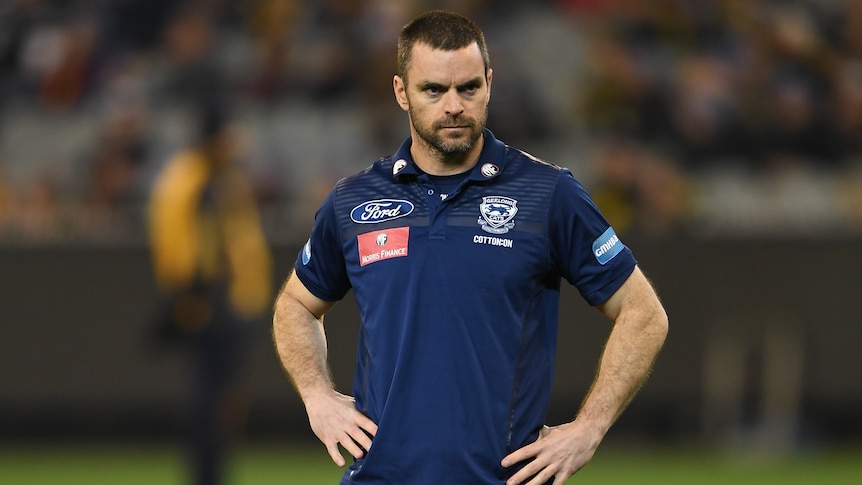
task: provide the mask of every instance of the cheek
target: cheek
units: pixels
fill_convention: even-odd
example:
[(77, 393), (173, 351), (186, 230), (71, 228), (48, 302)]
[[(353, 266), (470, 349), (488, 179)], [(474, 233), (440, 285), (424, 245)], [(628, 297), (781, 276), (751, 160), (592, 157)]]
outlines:
[(421, 124), (426, 124), (431, 117), (432, 119), (431, 112), (427, 106), (412, 104), (410, 112), (414, 122), (418, 122)]

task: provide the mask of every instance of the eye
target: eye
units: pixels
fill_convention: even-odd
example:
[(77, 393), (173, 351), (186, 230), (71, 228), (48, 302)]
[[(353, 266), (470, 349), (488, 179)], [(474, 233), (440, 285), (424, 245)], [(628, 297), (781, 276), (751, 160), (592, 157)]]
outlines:
[(471, 95), (476, 94), (480, 87), (480, 83), (469, 83), (459, 87), (459, 92), (464, 94)]

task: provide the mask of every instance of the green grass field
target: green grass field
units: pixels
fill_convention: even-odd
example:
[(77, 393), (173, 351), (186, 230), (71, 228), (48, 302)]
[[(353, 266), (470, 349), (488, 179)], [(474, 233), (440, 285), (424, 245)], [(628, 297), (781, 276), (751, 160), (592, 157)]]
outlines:
[[(723, 484), (743, 485), (800, 484), (846, 485), (862, 483), (862, 449), (825, 452), (814, 452), (778, 458), (712, 454), (702, 451), (645, 448), (600, 449), (592, 463), (567, 483), (613, 485), (655, 484), (660, 485), (700, 485)], [(0, 485), (182, 485), (187, 483), (182, 456), (178, 450), (153, 447), (84, 445), (47, 447), (0, 448)], [(245, 446), (238, 452), (232, 470), (232, 485), (337, 485), (341, 470), (330, 462), (322, 447), (311, 444), (307, 446)]]

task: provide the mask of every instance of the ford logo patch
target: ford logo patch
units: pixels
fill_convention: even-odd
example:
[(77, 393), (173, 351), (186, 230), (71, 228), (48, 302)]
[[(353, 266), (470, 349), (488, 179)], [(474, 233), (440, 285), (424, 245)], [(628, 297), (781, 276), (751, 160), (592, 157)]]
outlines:
[(395, 219), (409, 215), (414, 209), (414, 204), (407, 200), (387, 199), (379, 199), (362, 203), (355, 207), (350, 214), (351, 220), (356, 223), (363, 224), (379, 223)]

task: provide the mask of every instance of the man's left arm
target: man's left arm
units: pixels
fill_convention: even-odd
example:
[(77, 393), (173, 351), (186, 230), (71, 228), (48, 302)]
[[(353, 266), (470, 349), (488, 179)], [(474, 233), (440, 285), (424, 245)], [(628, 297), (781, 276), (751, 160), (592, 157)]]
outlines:
[(656, 293), (643, 273), (636, 267), (631, 276), (608, 300), (596, 307), (613, 322), (613, 327), (602, 354), (595, 379), (575, 419), (571, 422), (559, 426), (543, 428), (537, 441), (513, 452), (502, 460), (502, 466), (508, 467), (520, 462), (533, 460), (507, 481), (507, 485), (521, 484), (534, 485), (544, 484), (553, 478), (553, 485), (560, 485), (589, 462), (606, 433), (644, 383), (663, 344), (668, 330), (667, 315)]

